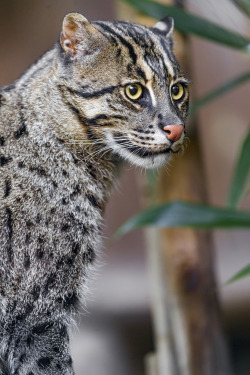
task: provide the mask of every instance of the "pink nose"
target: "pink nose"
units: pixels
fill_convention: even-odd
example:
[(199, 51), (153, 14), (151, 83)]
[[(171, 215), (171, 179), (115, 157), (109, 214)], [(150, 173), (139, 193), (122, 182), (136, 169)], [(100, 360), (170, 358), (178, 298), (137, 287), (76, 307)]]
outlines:
[(174, 142), (179, 140), (181, 136), (184, 129), (184, 126), (182, 125), (165, 125), (163, 129), (166, 133), (169, 140)]

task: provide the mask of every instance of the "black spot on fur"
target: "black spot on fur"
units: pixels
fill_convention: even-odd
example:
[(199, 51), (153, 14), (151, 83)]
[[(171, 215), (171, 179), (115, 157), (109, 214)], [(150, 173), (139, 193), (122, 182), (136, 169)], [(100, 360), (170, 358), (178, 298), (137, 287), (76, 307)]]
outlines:
[(28, 254), (25, 254), (24, 259), (24, 267), (26, 270), (29, 269), (30, 265), (30, 258)]
[(70, 227), (68, 223), (64, 223), (61, 228), (61, 230), (65, 232), (65, 231), (69, 230)]
[(71, 256), (67, 256), (69, 257), (66, 257), (66, 263), (71, 266), (73, 263), (73, 258)]
[(40, 286), (36, 285), (35, 285), (32, 291), (32, 293), (34, 301), (35, 301), (39, 298), (40, 292)]
[(64, 325), (60, 328), (59, 332), (60, 336), (65, 338), (68, 337), (67, 327)]
[(14, 137), (17, 139), (19, 139), (21, 136), (28, 135), (28, 130), (27, 132), (26, 125), (24, 124), (22, 124), (20, 128), (14, 133)]
[(57, 369), (60, 370), (62, 369), (62, 367), (60, 363), (57, 363), (56, 366)]
[(26, 375), (33, 375), (35, 374), (31, 371)]
[(97, 176), (95, 172), (91, 171), (89, 171), (89, 173), (94, 180), (97, 180)]
[(20, 335), (15, 342), (15, 347), (18, 347), (21, 341), (22, 337)]
[(82, 233), (87, 233), (88, 231), (87, 227), (83, 224), (81, 225), (82, 231)]
[(29, 335), (26, 340), (26, 342), (29, 348), (31, 345), (33, 345), (34, 341), (34, 339), (32, 335)]
[(26, 354), (22, 354), (19, 358), (19, 362), (21, 363), (25, 363), (23, 362), (25, 361), (27, 357)]
[(57, 261), (56, 268), (59, 269), (63, 264), (64, 266), (64, 257), (62, 257)]
[(56, 212), (56, 208), (54, 207), (52, 208), (51, 208), (50, 212), (52, 215)]
[(101, 208), (101, 207), (94, 195), (90, 195), (87, 197), (89, 201), (93, 206), (97, 208)]
[(48, 334), (46, 333), (53, 327), (53, 323), (51, 322), (46, 322), (44, 323), (36, 326), (32, 329), (32, 333), (38, 335)]
[(1, 156), (0, 159), (0, 166), (3, 166), (7, 164), (11, 159), (9, 158), (7, 158), (3, 156)]
[(5, 142), (5, 141), (4, 137), (0, 137), (0, 146), (4, 146)]
[(44, 255), (44, 252), (40, 249), (38, 249), (36, 253), (36, 256), (38, 259), (42, 259)]
[(66, 205), (70, 202), (64, 198), (62, 198), (61, 203), (62, 201), (62, 205)]
[(46, 171), (44, 169), (40, 167), (31, 167), (28, 169), (32, 172), (35, 172), (40, 176), (46, 177), (47, 175)]
[(78, 301), (79, 301), (77, 296), (76, 293), (74, 293), (67, 295), (65, 298), (63, 303), (63, 307), (67, 309), (71, 307), (71, 306), (74, 307), (77, 305)]
[(93, 249), (90, 247), (88, 247), (86, 252), (83, 253), (83, 260), (84, 264), (92, 264), (94, 261), (96, 257), (96, 254), (95, 254)]
[(41, 216), (42, 215), (38, 214), (35, 221), (36, 221), (36, 222), (38, 225), (41, 221)]
[(63, 176), (67, 177), (68, 176), (68, 172), (65, 170), (62, 171)]
[(72, 251), (76, 256), (79, 252), (80, 248), (80, 244), (78, 243), (73, 243), (72, 247)]
[(24, 313), (22, 314), (20, 314), (16, 316), (16, 322), (23, 322), (25, 320), (26, 316)]
[(40, 244), (44, 244), (44, 238), (40, 236), (38, 238), (38, 243)]
[(38, 367), (44, 369), (50, 366), (51, 360), (51, 358), (49, 357), (41, 357), (37, 362)]
[(54, 284), (56, 279), (56, 275), (55, 274), (51, 274), (48, 278), (45, 284), (44, 289), (44, 294), (47, 294), (50, 287), (54, 285), (52, 284)]
[(33, 224), (31, 220), (27, 220), (29, 221), (26, 221), (26, 226), (29, 228), (33, 226)]
[(75, 189), (73, 191), (70, 195), (71, 198), (73, 198), (77, 196), (81, 192), (80, 185), (76, 185)]
[(22, 161), (18, 163), (18, 167), (21, 169), (25, 167), (25, 165)]
[(30, 314), (34, 309), (34, 306), (31, 304), (27, 304), (26, 308), (25, 309), (24, 315), (26, 316)]
[(72, 364), (72, 359), (70, 356), (67, 360), (67, 363), (70, 367)]
[(4, 198), (7, 198), (9, 196), (11, 189), (11, 180), (8, 178), (6, 178), (5, 183), (5, 187)]
[(25, 244), (29, 244), (30, 243), (30, 239), (31, 235), (30, 233), (27, 233), (25, 239)]
[(51, 349), (56, 353), (59, 353), (60, 351), (59, 347), (56, 346)]

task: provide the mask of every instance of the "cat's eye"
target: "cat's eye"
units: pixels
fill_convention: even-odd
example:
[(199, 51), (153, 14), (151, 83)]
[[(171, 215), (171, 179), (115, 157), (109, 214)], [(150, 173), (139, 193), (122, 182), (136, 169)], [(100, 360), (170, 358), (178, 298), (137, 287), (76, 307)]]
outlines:
[(184, 86), (180, 83), (176, 83), (171, 87), (171, 91), (172, 99), (176, 101), (182, 98), (184, 94), (185, 90), (184, 92)]
[(137, 100), (142, 96), (143, 92), (142, 86), (139, 84), (129, 84), (125, 86), (125, 92), (128, 98), (132, 100)]

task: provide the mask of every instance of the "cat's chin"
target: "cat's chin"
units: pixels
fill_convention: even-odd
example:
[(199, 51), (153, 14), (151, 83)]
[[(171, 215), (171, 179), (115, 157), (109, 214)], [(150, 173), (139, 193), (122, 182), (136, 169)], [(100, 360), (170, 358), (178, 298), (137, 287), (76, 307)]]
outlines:
[(168, 152), (168, 154), (152, 156), (148, 157), (139, 157), (134, 155), (130, 155), (132, 156), (130, 160), (129, 160), (132, 164), (148, 169), (158, 168), (164, 165), (171, 160), (171, 156)]
[(171, 154), (168, 152), (160, 154), (153, 155), (147, 156), (139, 156), (134, 153), (128, 152), (129, 151), (120, 148), (118, 153), (121, 158), (136, 166), (142, 167), (148, 169), (158, 168), (164, 165), (170, 161), (171, 159)]

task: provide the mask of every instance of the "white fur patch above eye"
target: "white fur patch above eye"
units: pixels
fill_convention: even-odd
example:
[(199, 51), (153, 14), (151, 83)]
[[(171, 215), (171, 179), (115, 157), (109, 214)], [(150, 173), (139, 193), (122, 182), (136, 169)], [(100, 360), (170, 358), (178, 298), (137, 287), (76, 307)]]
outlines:
[(152, 87), (152, 83), (151, 81), (147, 83), (146, 86), (149, 92), (151, 97), (152, 103), (152, 104), (155, 108), (157, 103), (156, 101), (156, 98), (154, 94), (154, 92)]

